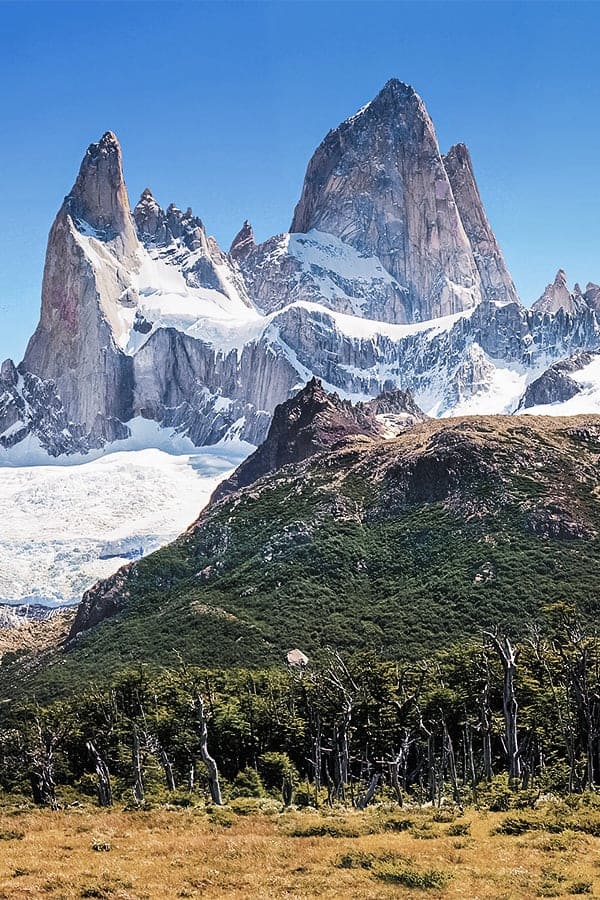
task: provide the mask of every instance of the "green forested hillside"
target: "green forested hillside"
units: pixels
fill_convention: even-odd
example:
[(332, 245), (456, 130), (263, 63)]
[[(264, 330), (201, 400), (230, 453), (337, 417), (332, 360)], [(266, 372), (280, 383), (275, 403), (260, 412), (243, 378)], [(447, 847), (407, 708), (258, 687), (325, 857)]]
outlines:
[(288, 466), (208, 508), (190, 531), (168, 547), (131, 566), (87, 594), (77, 626), (117, 610), (116, 614), (72, 640), (68, 647), (31, 662), (5, 660), (1, 670), (6, 691), (24, 683), (54, 692), (141, 661), (161, 666), (182, 657), (192, 664), (215, 667), (267, 665), (285, 662), (285, 651), (296, 646), (312, 657), (329, 644), (344, 652), (368, 649), (389, 659), (414, 659), (498, 623), (509, 632), (531, 622), (542, 605), (559, 601), (575, 602), (585, 614), (594, 615), (599, 608), (600, 513), (599, 490), (600, 419), (596, 416), (564, 419), (489, 417), (430, 421), (417, 426), (392, 441), (356, 436), (299, 464)]

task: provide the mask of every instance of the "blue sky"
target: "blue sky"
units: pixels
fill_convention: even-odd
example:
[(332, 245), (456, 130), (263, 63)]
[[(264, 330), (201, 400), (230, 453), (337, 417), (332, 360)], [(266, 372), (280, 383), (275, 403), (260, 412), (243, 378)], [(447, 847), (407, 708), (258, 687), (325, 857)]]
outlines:
[(469, 145), (484, 203), (524, 302), (531, 303), (562, 266), (571, 281), (600, 281), (600, 66), (596, 55), (600, 36), (600, 3), (500, 2), (213, 2), (0, 2), (0, 66), (2, 139), (0, 143), (0, 355), (20, 359), (37, 320), (46, 237), (54, 215), (73, 182), (85, 147), (109, 128), (117, 133), (123, 146), (126, 179), (133, 204), (147, 185), (161, 202), (192, 207), (225, 248), (245, 218), (251, 219), (259, 240), (288, 228), (308, 159), (326, 132), (367, 102), (392, 75), (412, 84), (422, 96), (436, 125), (442, 151), (459, 140)]

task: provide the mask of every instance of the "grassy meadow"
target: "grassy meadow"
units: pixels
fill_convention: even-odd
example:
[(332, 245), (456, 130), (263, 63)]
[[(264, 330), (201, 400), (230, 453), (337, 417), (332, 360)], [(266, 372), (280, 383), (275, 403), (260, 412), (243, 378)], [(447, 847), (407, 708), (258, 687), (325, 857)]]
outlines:
[(379, 806), (364, 811), (296, 809), (284, 810), (274, 801), (245, 800), (224, 808), (159, 808), (145, 811), (105, 810), (82, 806), (55, 812), (6, 806), (0, 814), (0, 898), (121, 898), (125, 900), (185, 898), (357, 898), (427, 897), (514, 900), (518, 898), (600, 896), (600, 810), (561, 803), (549, 803), (532, 810), (506, 812), (434, 810)]

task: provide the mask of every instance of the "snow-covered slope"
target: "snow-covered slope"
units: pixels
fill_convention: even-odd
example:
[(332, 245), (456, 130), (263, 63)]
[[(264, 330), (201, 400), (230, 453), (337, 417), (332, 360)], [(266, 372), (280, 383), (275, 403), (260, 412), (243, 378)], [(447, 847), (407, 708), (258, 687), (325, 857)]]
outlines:
[[(161, 435), (149, 433), (148, 424), (141, 423), (134, 438), (116, 445), (125, 449), (76, 464), (30, 465), (32, 459), (22, 447), (0, 454), (0, 505), (0, 518), (3, 524), (0, 536), (0, 603), (56, 605), (79, 602), (83, 592), (100, 578), (108, 576), (129, 560), (151, 552), (174, 538), (194, 520), (220, 480), (228, 475), (255, 448), (235, 441), (213, 447), (198, 449), (163, 431)], [(157, 437), (166, 449), (133, 449), (140, 444), (152, 442)]]

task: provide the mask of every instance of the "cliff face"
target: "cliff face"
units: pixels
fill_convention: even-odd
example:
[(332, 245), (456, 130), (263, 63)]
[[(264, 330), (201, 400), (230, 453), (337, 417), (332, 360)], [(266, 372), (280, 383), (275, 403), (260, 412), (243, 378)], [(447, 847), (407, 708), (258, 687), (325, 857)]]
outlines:
[[(482, 297), (480, 278), (439, 149), (433, 125), (421, 99), (411, 87), (392, 79), (372, 102), (327, 135), (309, 163), (300, 201), (295, 209), (291, 232), (307, 232), (313, 229), (333, 234), (363, 253), (378, 257), (385, 269), (408, 291), (404, 321), (417, 321), (447, 315), (476, 305)], [(402, 321), (397, 314), (389, 321)]]
[[(577, 316), (584, 312), (589, 306), (586, 298), (577, 284), (571, 292), (568, 286), (565, 270), (559, 269), (552, 284), (547, 285), (542, 295), (532, 306), (533, 311), (541, 315), (554, 315), (560, 312), (572, 316)], [(594, 295), (593, 288), (590, 292), (591, 300)]]
[(87, 150), (76, 181), (60, 210), (50, 231), (43, 278), (40, 322), (28, 345), (23, 363), (25, 370), (45, 380), (52, 379), (70, 420), (90, 428), (97, 419), (116, 418), (125, 421), (132, 416), (131, 361), (118, 345), (124, 331), (121, 313), (136, 306), (137, 298), (131, 287), (131, 278), (138, 265), (136, 254), (137, 240), (123, 179), (121, 149), (114, 135), (109, 132)]
[(484, 299), (507, 301), (519, 303), (518, 295), (498, 244), (487, 219), (475, 179), (470, 154), (465, 144), (456, 144), (443, 158), (444, 166), (448, 175), (461, 220), (470, 243), (481, 281), (482, 291)]

